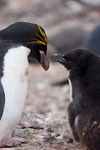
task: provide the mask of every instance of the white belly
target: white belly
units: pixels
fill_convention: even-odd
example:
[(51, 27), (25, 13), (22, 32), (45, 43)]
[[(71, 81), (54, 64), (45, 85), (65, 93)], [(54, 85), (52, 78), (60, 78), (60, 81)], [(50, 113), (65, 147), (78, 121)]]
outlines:
[(9, 136), (12, 132), (16, 125), (19, 121), (21, 117), (25, 101), (27, 95), (28, 77), (28, 69), (29, 65), (28, 64), (27, 57), (29, 53), (30, 52), (28, 48), (22, 47), (18, 47), (16, 48), (10, 49), (6, 55), (5, 54), (4, 61), (4, 74), (1, 80), (2, 85), (4, 90), (5, 96), (5, 103), (3, 115), (0, 121), (0, 141), (1, 141)]

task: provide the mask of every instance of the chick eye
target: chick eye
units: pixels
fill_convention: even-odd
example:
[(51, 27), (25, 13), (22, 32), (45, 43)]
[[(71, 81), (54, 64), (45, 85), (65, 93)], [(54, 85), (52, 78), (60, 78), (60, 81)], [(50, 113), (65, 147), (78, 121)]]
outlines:
[(73, 64), (73, 61), (71, 61), (69, 62), (70, 66), (73, 66), (74, 62)]
[(72, 61), (68, 61), (67, 66), (68, 71), (69, 70), (74, 66), (74, 62)]

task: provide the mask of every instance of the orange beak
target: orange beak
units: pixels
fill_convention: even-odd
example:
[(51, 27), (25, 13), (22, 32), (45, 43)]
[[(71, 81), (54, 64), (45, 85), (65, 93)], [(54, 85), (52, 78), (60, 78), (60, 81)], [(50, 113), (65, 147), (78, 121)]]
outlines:
[(46, 72), (49, 68), (49, 60), (45, 54), (44, 51), (40, 50), (40, 63)]

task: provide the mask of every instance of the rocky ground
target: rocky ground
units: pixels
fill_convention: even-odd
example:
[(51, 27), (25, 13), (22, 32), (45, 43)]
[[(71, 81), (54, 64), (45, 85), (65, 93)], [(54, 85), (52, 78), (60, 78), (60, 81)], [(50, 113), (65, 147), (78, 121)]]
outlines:
[[(61, 65), (51, 62), (50, 70), (46, 73), (42, 68), (42, 67), (37, 64), (30, 65), (29, 83), (28, 94), (24, 111), (22, 118), (13, 135), (15, 136), (27, 138), (27, 142), (15, 147), (15, 149), (20, 150), (64, 150), (76, 150), (81, 149), (80, 145), (74, 141), (71, 131), (68, 125), (67, 108), (69, 101), (69, 84), (61, 87), (52, 86), (52, 83), (59, 81), (67, 77), (68, 73)], [(22, 21), (37, 22), (45, 28), (48, 38), (49, 43), (48, 46), (48, 54), (50, 59), (53, 53), (63, 53), (68, 50), (81, 46), (94, 26), (100, 22), (100, 1), (98, 0), (93, 1), (89, 0), (16, 0), (0, 0), (0, 28), (2, 29), (7, 26), (17, 21)]]

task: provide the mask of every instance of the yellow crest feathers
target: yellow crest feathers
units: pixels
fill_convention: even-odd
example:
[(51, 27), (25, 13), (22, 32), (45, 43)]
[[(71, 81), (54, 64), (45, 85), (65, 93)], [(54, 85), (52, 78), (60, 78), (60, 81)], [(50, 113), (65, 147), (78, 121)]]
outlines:
[[(41, 28), (39, 25), (37, 25), (40, 33), (41, 33), (41, 35), (38, 34), (38, 33), (35, 32), (35, 35), (37, 35), (37, 37), (39, 37), (40, 38), (40, 40), (35, 38), (33, 38), (33, 41), (27, 43), (31, 43), (31, 44), (42, 44), (42, 45), (47, 45), (47, 37), (45, 33)], [(41, 35), (43, 35), (41, 36)]]

